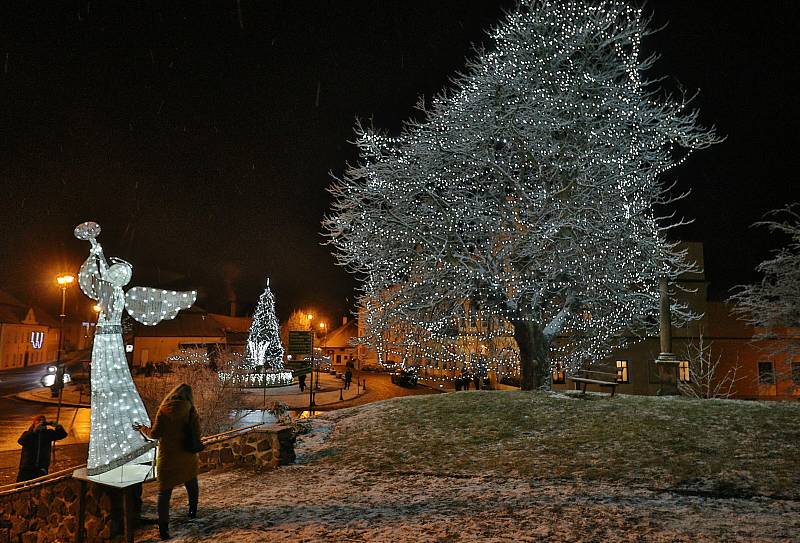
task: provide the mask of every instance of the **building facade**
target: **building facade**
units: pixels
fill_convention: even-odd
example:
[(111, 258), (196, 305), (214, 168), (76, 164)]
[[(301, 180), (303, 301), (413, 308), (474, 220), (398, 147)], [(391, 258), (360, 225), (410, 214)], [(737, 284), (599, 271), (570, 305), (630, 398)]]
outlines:
[[(685, 326), (671, 328), (671, 350), (678, 362), (670, 383), (679, 381), (686, 387), (698, 385), (697, 365), (700, 357), (706, 371), (713, 365), (713, 377), (706, 376), (703, 385), (715, 390), (721, 395), (744, 399), (783, 399), (800, 398), (800, 357), (794, 358), (781, 351), (788, 343), (800, 344), (800, 330), (785, 330), (780, 337), (764, 340), (758, 339), (758, 331), (732, 316), (729, 303), (708, 300), (708, 282), (703, 270), (681, 276), (675, 291), (677, 296), (701, 317)], [(411, 345), (413, 341), (405, 341), (400, 329), (388, 329), (383, 336), (388, 347), (382, 353), (361, 346), (359, 355), (367, 365), (411, 365), (419, 367), (421, 378), (445, 383), (463, 375), (486, 375), (494, 387), (499, 383), (514, 383), (518, 376), (519, 358), (512, 327), (508, 323), (484, 322), (470, 310), (467, 304), (462, 318), (447, 345), (432, 345), (425, 353), (402, 348), (404, 343)], [(641, 338), (631, 335), (625, 338), (625, 347), (615, 351), (607, 358), (590, 362), (591, 368), (617, 374), (617, 392), (625, 394), (654, 395), (670, 390), (656, 362), (660, 352), (660, 339), (656, 336)], [(702, 243), (684, 242), (689, 259), (696, 263), (699, 270), (705, 269)], [(555, 366), (552, 373), (554, 389), (578, 388), (570, 381), (568, 372)], [(588, 385), (587, 390), (608, 391), (598, 386)], [(568, 336), (557, 339), (568, 343)], [(483, 340), (489, 331), (490, 340)]]
[(248, 330), (252, 321), (251, 317), (233, 317), (208, 313), (195, 309), (179, 313), (175, 319), (163, 321), (154, 326), (137, 326), (134, 333), (132, 348), (132, 366), (137, 367), (145, 366), (148, 362), (157, 363), (166, 361), (170, 355), (181, 349), (204, 349), (210, 352), (214, 349), (224, 347), (243, 352)]
[(18, 300), (8, 293), (0, 290), (0, 370), (25, 367), (33, 365), (37, 365), (55, 361), (58, 356), (59, 334), (59, 323), (40, 309), (24, 303)]

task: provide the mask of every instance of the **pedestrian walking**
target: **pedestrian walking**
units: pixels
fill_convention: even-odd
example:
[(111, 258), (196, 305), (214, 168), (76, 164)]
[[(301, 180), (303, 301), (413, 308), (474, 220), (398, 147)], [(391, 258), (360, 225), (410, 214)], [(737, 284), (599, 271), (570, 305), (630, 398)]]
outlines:
[(197, 446), (200, 434), (200, 420), (194, 405), (191, 387), (185, 383), (177, 386), (165, 396), (157, 412), (152, 428), (136, 423), (132, 426), (145, 435), (159, 440), (158, 456), (156, 461), (159, 487), (157, 507), (159, 531), (161, 540), (170, 540), (169, 527), (169, 514), (171, 495), (174, 487), (183, 484), (187, 492), (189, 504), (188, 515), (190, 519), (196, 518), (199, 495)]
[(347, 390), (351, 387), (350, 386), (352, 379), (352, 372), (350, 368), (348, 367), (344, 375), (344, 389)]
[(298, 378), (298, 382), (300, 391), (303, 392), (306, 386), (306, 375), (304, 374), (300, 374)]
[(36, 415), (29, 427), (18, 439), (18, 444), (22, 446), (17, 482), (21, 482), (41, 477), (48, 474), (51, 460), (52, 442), (66, 438), (67, 433), (61, 424), (48, 422), (44, 415)]

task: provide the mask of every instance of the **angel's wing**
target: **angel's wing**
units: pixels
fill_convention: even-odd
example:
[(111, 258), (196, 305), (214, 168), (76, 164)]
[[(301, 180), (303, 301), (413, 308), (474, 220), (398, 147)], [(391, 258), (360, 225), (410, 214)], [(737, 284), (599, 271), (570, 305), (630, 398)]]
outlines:
[(125, 305), (128, 312), (136, 321), (146, 325), (152, 326), (163, 320), (174, 319), (180, 310), (189, 308), (196, 300), (196, 291), (183, 292), (179, 291), (169, 291), (145, 287), (133, 287), (125, 294)]

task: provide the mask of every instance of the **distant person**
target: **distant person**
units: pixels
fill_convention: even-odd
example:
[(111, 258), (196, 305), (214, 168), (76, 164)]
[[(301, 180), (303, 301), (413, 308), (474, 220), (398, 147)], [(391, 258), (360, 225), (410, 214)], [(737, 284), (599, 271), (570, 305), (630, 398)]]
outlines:
[(475, 388), (476, 390), (480, 390), (481, 388), (481, 380), (480, 378), (476, 373), (473, 378), (474, 384), (475, 384)]
[(155, 370), (155, 366), (152, 361), (148, 361), (145, 366), (144, 372), (146, 377), (151, 377), (153, 374)]
[(29, 428), (19, 437), (18, 442), (22, 447), (17, 482), (21, 482), (41, 477), (48, 474), (50, 465), (53, 442), (67, 437), (67, 433), (59, 423), (48, 423), (44, 415), (37, 415), (33, 420)]
[(344, 389), (347, 390), (349, 389), (351, 384), (352, 378), (352, 372), (350, 368), (348, 367), (344, 375)]
[(177, 386), (165, 396), (157, 412), (152, 428), (136, 423), (132, 424), (135, 429), (148, 436), (159, 440), (157, 460), (159, 490), (157, 503), (159, 532), (161, 540), (170, 540), (169, 527), (169, 515), (170, 503), (173, 487), (183, 484), (187, 492), (189, 505), (188, 514), (189, 519), (196, 518), (199, 497), (198, 474), (198, 454), (190, 451), (187, 444), (187, 437), (191, 431), (196, 437), (200, 435), (199, 417), (194, 405), (191, 387), (185, 383)]
[(303, 392), (306, 386), (306, 375), (304, 374), (300, 374), (298, 378), (298, 382), (300, 391)]

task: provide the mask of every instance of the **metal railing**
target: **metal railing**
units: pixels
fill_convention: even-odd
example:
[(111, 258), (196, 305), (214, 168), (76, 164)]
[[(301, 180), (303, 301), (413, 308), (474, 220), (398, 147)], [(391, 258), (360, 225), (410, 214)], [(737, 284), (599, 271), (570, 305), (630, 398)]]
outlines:
[[(47, 483), (62, 478), (71, 477), (73, 472), (78, 469), (85, 468), (87, 464), (81, 464), (67, 468), (33, 479), (21, 482), (12, 483), (0, 486), (0, 496), (14, 493), (22, 489)], [(247, 426), (230, 430), (209, 436), (204, 436), (201, 441), (206, 445), (214, 444), (245, 433), (253, 429), (266, 424), (262, 422)]]

